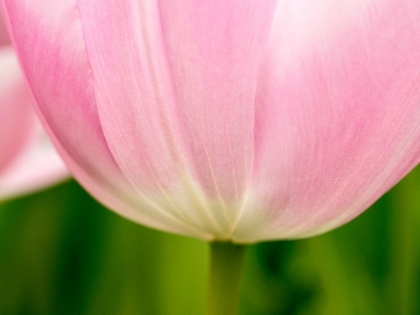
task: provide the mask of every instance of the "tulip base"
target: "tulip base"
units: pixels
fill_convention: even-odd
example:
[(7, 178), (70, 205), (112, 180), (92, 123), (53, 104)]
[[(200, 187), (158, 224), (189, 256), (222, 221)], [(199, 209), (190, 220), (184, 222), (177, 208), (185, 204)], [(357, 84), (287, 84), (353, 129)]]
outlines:
[(247, 246), (234, 244), (229, 242), (213, 242), (209, 244), (210, 246), (210, 268), (208, 292), (207, 306), (206, 315), (238, 315), (242, 264), (246, 247)]

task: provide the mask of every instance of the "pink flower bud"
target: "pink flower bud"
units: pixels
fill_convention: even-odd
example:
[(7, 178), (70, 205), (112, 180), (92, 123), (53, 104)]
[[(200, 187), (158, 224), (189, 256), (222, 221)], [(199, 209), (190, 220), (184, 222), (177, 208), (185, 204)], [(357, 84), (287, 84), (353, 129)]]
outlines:
[(279, 1), (227, 0), (143, 0), (67, 0), (5, 0), (4, 5), (21, 62), (50, 133), (74, 175), (90, 193), (107, 206), (133, 221), (163, 230), (210, 240), (215, 239), (242, 242), (306, 237), (335, 228), (357, 216), (394, 185), (420, 161), (420, 2), (409, 0), (286, 0)]

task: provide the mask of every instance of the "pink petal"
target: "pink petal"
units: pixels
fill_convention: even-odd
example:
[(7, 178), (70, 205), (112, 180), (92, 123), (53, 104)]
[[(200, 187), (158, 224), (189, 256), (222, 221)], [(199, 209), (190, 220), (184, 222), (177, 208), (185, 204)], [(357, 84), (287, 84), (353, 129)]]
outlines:
[(7, 199), (36, 191), (60, 182), (69, 177), (69, 173), (66, 166), (49, 141), (44, 131), (38, 126), (32, 129), (33, 132), (31, 140), (23, 147), (19, 155), (8, 166), (0, 175), (0, 199)]
[(0, 50), (0, 113), (1, 120), (0, 129), (0, 143), (1, 147), (0, 156), (0, 172), (2, 172), (16, 157), (22, 151), (22, 147), (28, 142), (31, 135), (31, 131), (35, 122), (35, 118), (34, 114), (30, 109), (31, 97), (29, 89), (26, 87), (15, 56), (11, 47), (2, 47)]
[[(420, 2), (395, 0), (319, 1), (304, 0), (294, 1), (283, 1), (277, 12), (275, 26), (261, 67), (256, 104), (256, 117), (255, 144), (256, 158), (253, 178), (255, 206), (260, 212), (248, 210), (245, 214), (235, 237), (242, 238), (294, 238), (316, 234), (343, 224), (364, 210), (389, 189), (420, 161)], [(247, 226), (256, 233), (252, 236)]]
[(49, 143), (45, 134), (37, 122), (33, 107), (33, 99), (20, 70), (14, 51), (11, 47), (2, 47), (0, 51), (0, 103), (0, 116), (2, 120), (0, 127), (1, 150), (0, 159), (0, 200), (31, 192), (43, 188), (59, 181), (69, 176), (68, 172), (60, 158)]
[[(39, 104), (39, 108), (50, 129), (50, 133), (62, 147), (61, 152), (77, 177), (92, 192), (94, 184), (103, 192), (93, 193), (97, 198), (109, 205), (110, 194), (121, 200), (136, 199), (128, 205), (149, 217), (135, 220), (152, 225), (193, 226), (199, 231), (214, 234), (214, 223), (225, 233), (229, 233), (229, 221), (237, 215), (238, 209), (221, 214), (225, 209), (220, 206), (226, 201), (240, 205), (251, 175), (253, 154), (253, 108), (259, 59), (269, 34), (274, 2), (233, 1), (229, 2), (185, 1), (155, 3), (150, 1), (107, 1), (104, 7), (103, 2), (75, 1), (64, 2), (24, 0), (18, 4), (14, 1), (4, 1), (22, 63)], [(165, 211), (167, 216), (182, 223), (161, 223), (161, 216), (136, 204), (144, 204), (146, 199)], [(202, 214), (196, 210), (198, 204), (204, 209)], [(225, 45), (233, 40), (236, 48)], [(127, 215), (124, 209), (117, 209), (122, 215)]]
[(109, 0), (106, 7), (99, 1), (79, 1), (84, 37), (93, 73), (98, 111), (106, 139), (110, 148), (123, 172), (138, 189), (151, 193), (163, 191), (176, 191), (183, 177), (192, 177), (211, 199), (225, 200), (212, 209), (212, 214), (221, 226), (229, 225), (238, 212), (233, 210), (223, 215), (223, 202), (239, 202), (242, 198), (252, 172), (254, 104), (258, 66), (264, 43), (268, 38), (275, 1), (212, 1), (200, 0), (167, 1)]
[(278, 7), (274, 1), (168, 1), (112, 0), (102, 1), (4, 0), (5, 6), (22, 63), (53, 141), (77, 178), (98, 199), (121, 214), (137, 222), (166, 230), (208, 239), (229, 237), (239, 242), (252, 242), (265, 239), (302, 237), (330, 229), (347, 221), (365, 209), (420, 161), (420, 62), (417, 51), (420, 43), (420, 5), (410, 0), (323, 0), (279, 1)]
[(20, 60), (37, 102), (38, 108), (50, 137), (73, 174), (95, 197), (108, 206), (118, 211), (122, 215), (138, 222), (169, 231), (205, 238), (210, 238), (205, 232), (195, 229), (160, 205), (148, 196), (144, 196), (134, 189), (120, 170), (108, 148), (98, 116), (93, 88), (91, 68), (87, 56), (77, 7), (70, 1), (65, 2), (45, 1), (28, 1), (19, 2), (7, 1), (3, 2), (6, 21), (13, 29), (13, 39), (20, 56)]
[(0, 47), (6, 45), (10, 44), (10, 40), (8, 35), (7, 30), (4, 24), (3, 18), (1, 12), (0, 13)]

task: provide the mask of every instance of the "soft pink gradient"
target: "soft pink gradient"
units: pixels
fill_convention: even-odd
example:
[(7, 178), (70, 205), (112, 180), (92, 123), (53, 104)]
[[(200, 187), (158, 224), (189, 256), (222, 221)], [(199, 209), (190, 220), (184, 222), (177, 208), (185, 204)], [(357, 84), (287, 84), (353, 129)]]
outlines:
[(0, 47), (5, 46), (3, 45), (8, 45), (10, 44), (10, 40), (8, 35), (6, 27), (5, 27), (3, 19), (2, 14), (0, 14)]
[(37, 119), (33, 109), (34, 105), (34, 100), (22, 74), (13, 48), (8, 45), (7, 33), (2, 25), (0, 25), (0, 58), (0, 115), (1, 119), (0, 128), (0, 200), (8, 199), (37, 190), (55, 183), (69, 177), (66, 167), (49, 142)]
[(127, 218), (159, 229), (206, 239), (229, 239), (239, 242), (305, 237), (326, 231), (343, 224), (362, 212), (420, 162), (420, 3), (409, 0), (291, 0), (273, 1), (235, 0), (163, 0), (159, 1), (123, 0), (68, 0), (4, 0), (4, 7), (20, 59), (51, 137), (77, 179), (100, 201)]

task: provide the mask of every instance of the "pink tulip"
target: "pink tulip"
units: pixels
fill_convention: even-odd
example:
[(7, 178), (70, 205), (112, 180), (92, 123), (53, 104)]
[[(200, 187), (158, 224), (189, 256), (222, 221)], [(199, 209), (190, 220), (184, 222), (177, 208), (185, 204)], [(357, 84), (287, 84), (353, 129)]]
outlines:
[(118, 213), (136, 222), (163, 230), (210, 240), (214, 239), (241, 242), (307, 237), (338, 227), (358, 215), (394, 185), (420, 161), (420, 2), (411, 0), (285, 0), (279, 1), (227, 0), (100, 0), (4, 0), (4, 5), (22, 65), (37, 100), (40, 112), (56, 145), (75, 176), (94, 197)]
[(68, 172), (64, 164), (48, 141), (47, 135), (43, 132), (34, 112), (34, 100), (22, 74), (15, 54), (8, 40), (6, 31), (0, 19), (0, 115), (1, 119), (0, 128), (0, 201), (9, 198), (34, 191), (62, 180), (68, 176)]

